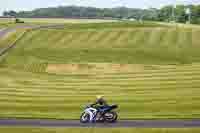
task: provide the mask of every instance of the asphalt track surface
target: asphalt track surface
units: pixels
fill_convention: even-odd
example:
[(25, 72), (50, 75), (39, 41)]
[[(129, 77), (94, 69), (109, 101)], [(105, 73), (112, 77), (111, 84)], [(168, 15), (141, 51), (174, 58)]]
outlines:
[(15, 30), (16, 29), (4, 28), (2, 29), (0, 29), (0, 38), (4, 37), (5, 35), (11, 32), (14, 32)]
[(116, 123), (92, 123), (84, 124), (74, 120), (41, 120), (21, 119), (0, 119), (0, 126), (22, 127), (54, 127), (67, 128), (71, 127), (80, 128), (84, 127), (87, 128), (93, 127), (102, 128), (200, 128), (200, 120), (128, 120), (119, 121)]

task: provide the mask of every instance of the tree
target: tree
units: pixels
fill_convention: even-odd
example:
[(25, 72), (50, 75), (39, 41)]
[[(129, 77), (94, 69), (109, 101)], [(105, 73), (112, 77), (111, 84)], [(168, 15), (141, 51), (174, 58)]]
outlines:
[(185, 12), (186, 6), (182, 5), (177, 5), (175, 10), (176, 18), (177, 22), (180, 22), (185, 23), (187, 20), (187, 16)]
[(171, 5), (167, 6), (166, 6), (160, 9), (158, 17), (158, 20), (163, 21), (167, 21), (168, 22), (173, 21), (173, 18), (174, 20), (172, 13), (173, 15), (173, 8), (175, 8)]
[(196, 5), (198, 6), (193, 6), (191, 7), (192, 17), (191, 19), (193, 20), (191, 20), (192, 22), (192, 23), (196, 24), (200, 24), (200, 5)]
[(12, 17), (16, 17), (17, 16), (17, 12), (10, 10), (12, 11), (4, 11), (3, 14), (5, 16)]

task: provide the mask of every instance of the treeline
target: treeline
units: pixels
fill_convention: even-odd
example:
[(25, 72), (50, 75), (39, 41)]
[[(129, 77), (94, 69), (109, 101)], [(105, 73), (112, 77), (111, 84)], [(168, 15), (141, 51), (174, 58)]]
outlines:
[[(200, 5), (190, 5), (186, 6), (182, 5), (177, 5), (176, 7), (170, 6), (166, 6), (160, 9), (158, 15), (158, 20), (161, 21), (174, 21), (182, 23), (187, 23), (185, 22), (189, 21), (189, 17), (191, 22), (191, 23), (196, 24), (200, 24)], [(187, 14), (186, 11), (188, 8), (190, 12), (190, 14)]]
[(68, 6), (59, 6), (61, 7), (51, 8), (42, 8), (31, 11), (22, 11), (18, 12), (12, 11), (6, 11), (3, 13), (5, 17), (6, 16), (14, 16), (19, 17), (42, 18), (50, 17), (51, 18), (109, 18), (120, 19), (125, 18), (146, 19), (151, 20), (156, 18), (156, 13), (157, 9), (148, 10), (136, 9), (122, 7), (114, 8), (98, 8), (88, 7)]
[(194, 23), (199, 23), (200, 25), (200, 5), (193, 5), (185, 6), (183, 5), (179, 5), (174, 8), (173, 6), (166, 6), (160, 9), (151, 8), (149, 9), (138, 9), (122, 7), (114, 8), (100, 8), (88, 7), (68, 6), (62, 6), (53, 8), (42, 8), (31, 11), (22, 11), (18, 12), (12, 11), (6, 11), (4, 12), (4, 16), (9, 16), (33, 18), (97, 18), (128, 19), (145, 20), (162, 21), (166, 21), (187, 22), (189, 17), (188, 14), (187, 15), (185, 11), (188, 7), (191, 11), (191, 22)]

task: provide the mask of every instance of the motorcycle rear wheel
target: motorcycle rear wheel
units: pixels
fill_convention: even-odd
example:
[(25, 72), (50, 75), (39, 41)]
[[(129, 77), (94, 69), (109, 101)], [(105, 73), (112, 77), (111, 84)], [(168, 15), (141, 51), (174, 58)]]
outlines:
[(115, 123), (117, 121), (118, 117), (117, 113), (115, 112), (109, 112), (105, 114), (104, 117), (105, 121), (109, 123)]

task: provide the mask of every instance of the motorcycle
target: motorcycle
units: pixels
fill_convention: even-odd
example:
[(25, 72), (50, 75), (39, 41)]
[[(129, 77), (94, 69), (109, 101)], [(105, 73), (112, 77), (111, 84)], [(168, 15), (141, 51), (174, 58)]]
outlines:
[(81, 115), (80, 118), (80, 122), (83, 123), (87, 123), (94, 122), (92, 123), (99, 122), (105, 122), (112, 123), (116, 122), (118, 118), (118, 114), (112, 110), (119, 108), (118, 107), (117, 105), (105, 106), (103, 107), (95, 108), (90, 105), (88, 107), (87, 105), (84, 111)]

